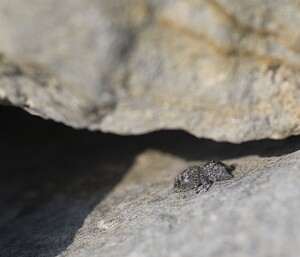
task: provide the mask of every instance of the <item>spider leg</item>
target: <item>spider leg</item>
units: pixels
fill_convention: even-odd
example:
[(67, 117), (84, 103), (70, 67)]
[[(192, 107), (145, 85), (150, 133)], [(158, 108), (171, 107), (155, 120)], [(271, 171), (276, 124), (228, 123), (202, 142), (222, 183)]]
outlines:
[(200, 185), (196, 188), (196, 192), (197, 194), (202, 190), (204, 189), (205, 192), (208, 191), (211, 186), (212, 186), (213, 182), (208, 179), (208, 178), (203, 175), (201, 175), (200, 178)]

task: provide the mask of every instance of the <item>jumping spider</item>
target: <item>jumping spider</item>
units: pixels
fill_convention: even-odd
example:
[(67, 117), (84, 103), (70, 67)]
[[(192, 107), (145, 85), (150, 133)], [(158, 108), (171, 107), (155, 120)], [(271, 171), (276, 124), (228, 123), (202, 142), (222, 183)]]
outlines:
[(185, 170), (177, 176), (174, 181), (174, 192), (181, 192), (190, 190), (194, 188), (196, 189), (196, 193), (199, 193), (203, 188), (206, 192), (211, 187), (214, 182), (224, 180), (228, 180), (234, 177), (231, 173), (235, 168), (234, 164), (229, 166), (220, 161), (213, 160), (206, 163), (203, 167), (197, 166), (192, 166)]

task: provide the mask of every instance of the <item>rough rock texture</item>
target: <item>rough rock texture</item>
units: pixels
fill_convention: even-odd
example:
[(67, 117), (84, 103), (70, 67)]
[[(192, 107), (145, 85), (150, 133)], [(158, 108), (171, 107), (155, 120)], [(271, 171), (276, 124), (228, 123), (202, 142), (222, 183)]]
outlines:
[[(260, 256), (299, 256), (300, 204), (300, 137), (294, 137), (279, 141), (266, 140), (240, 144), (218, 143), (208, 140), (200, 140), (180, 131), (156, 132), (148, 135), (124, 137), (114, 135), (73, 130), (64, 126), (36, 118), (22, 112), (2, 107), (0, 111), (0, 143), (0, 256), (59, 256), (63, 257), (76, 256), (179, 256)], [(201, 164), (208, 159), (220, 159), (229, 164), (236, 164), (235, 179), (216, 183), (207, 193), (195, 195), (194, 191), (180, 194), (171, 193), (173, 178), (190, 164)]]
[(197, 1), (139, 0), (66, 0), (62, 1), (40, 0), (5, 0), (0, 2), (0, 102), (20, 106), (32, 113), (76, 127), (127, 134), (137, 134), (160, 129), (183, 129), (199, 137), (235, 142), (266, 138), (277, 139), (300, 133), (300, 47), (300, 20), (299, 3), (295, 0), (250, 1), (230, 0)]

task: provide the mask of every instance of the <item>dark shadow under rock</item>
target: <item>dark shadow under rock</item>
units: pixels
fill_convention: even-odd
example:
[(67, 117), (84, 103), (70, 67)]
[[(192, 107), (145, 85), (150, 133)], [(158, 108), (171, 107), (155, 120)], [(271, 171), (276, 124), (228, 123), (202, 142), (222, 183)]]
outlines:
[[(116, 211), (115, 207), (121, 208), (121, 202), (134, 206), (134, 201), (138, 199), (139, 204), (144, 204), (164, 201), (165, 196), (158, 191), (165, 192), (165, 188), (172, 186), (174, 175), (190, 163), (216, 159), (238, 162), (235, 183), (263, 167), (267, 167), (271, 161), (271, 166), (285, 156), (300, 149), (300, 137), (292, 137), (282, 141), (265, 140), (240, 144), (218, 143), (210, 140), (198, 139), (182, 131), (160, 131), (140, 136), (120, 136), (83, 130), (79, 131), (51, 121), (46, 121), (10, 107), (0, 107), (0, 114), (0, 218), (0, 256), (55, 256), (66, 251), (65, 255), (76, 255), (79, 250), (89, 249), (89, 242), (78, 242), (74, 239), (88, 234), (99, 233), (99, 238), (105, 238), (103, 231), (110, 226), (101, 224), (102, 218), (108, 220)], [(99, 226), (85, 228), (90, 221), (86, 218), (95, 211), (97, 212), (97, 222), (101, 222)], [(100, 240), (97, 244), (99, 251), (106, 243)], [(122, 223), (122, 218), (116, 214), (113, 219), (121, 219), (117, 222)], [(151, 192), (158, 192), (154, 197)], [(121, 251), (119, 256), (127, 252)], [(70, 245), (71, 253), (67, 252)], [(134, 217), (134, 212), (128, 215)]]
[(0, 174), (1, 178), (0, 187), (1, 196), (0, 211), (0, 256), (55, 256), (65, 249), (72, 241), (76, 232), (82, 225), (85, 218), (95, 205), (102, 200), (119, 181), (130, 166), (136, 152), (127, 150), (125, 143), (117, 144), (118, 140), (115, 136), (108, 136), (99, 133), (95, 134), (85, 131), (76, 131), (68, 127), (28, 115), (21, 111), (8, 108), (1, 108), (0, 113), (1, 124), (0, 129), (1, 144), (0, 153)]

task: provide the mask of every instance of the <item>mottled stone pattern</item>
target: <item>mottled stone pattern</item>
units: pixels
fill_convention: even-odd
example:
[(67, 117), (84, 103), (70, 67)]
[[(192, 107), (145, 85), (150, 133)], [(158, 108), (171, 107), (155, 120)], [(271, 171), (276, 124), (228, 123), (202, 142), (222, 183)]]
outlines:
[[(207, 1), (203, 0), (176, 1), (140, 0), (113, 1), (99, 0), (66, 0), (62, 2), (31, 0), (24, 2), (17, 0), (6, 0), (0, 2), (0, 50), (10, 62), (1, 64), (0, 81), (0, 101), (22, 107), (32, 113), (73, 126), (124, 134), (140, 134), (159, 129), (183, 129), (199, 137), (205, 137), (220, 141), (240, 142), (265, 138), (281, 139), (291, 135), (300, 134), (300, 80), (299, 29), (300, 23), (299, 8), (297, 0), (254, 1), (222, 0)], [(30, 68), (32, 76), (21, 72), (16, 74), (11, 70), (18, 64), (19, 70)], [(45, 86), (53, 83), (60, 86)]]

